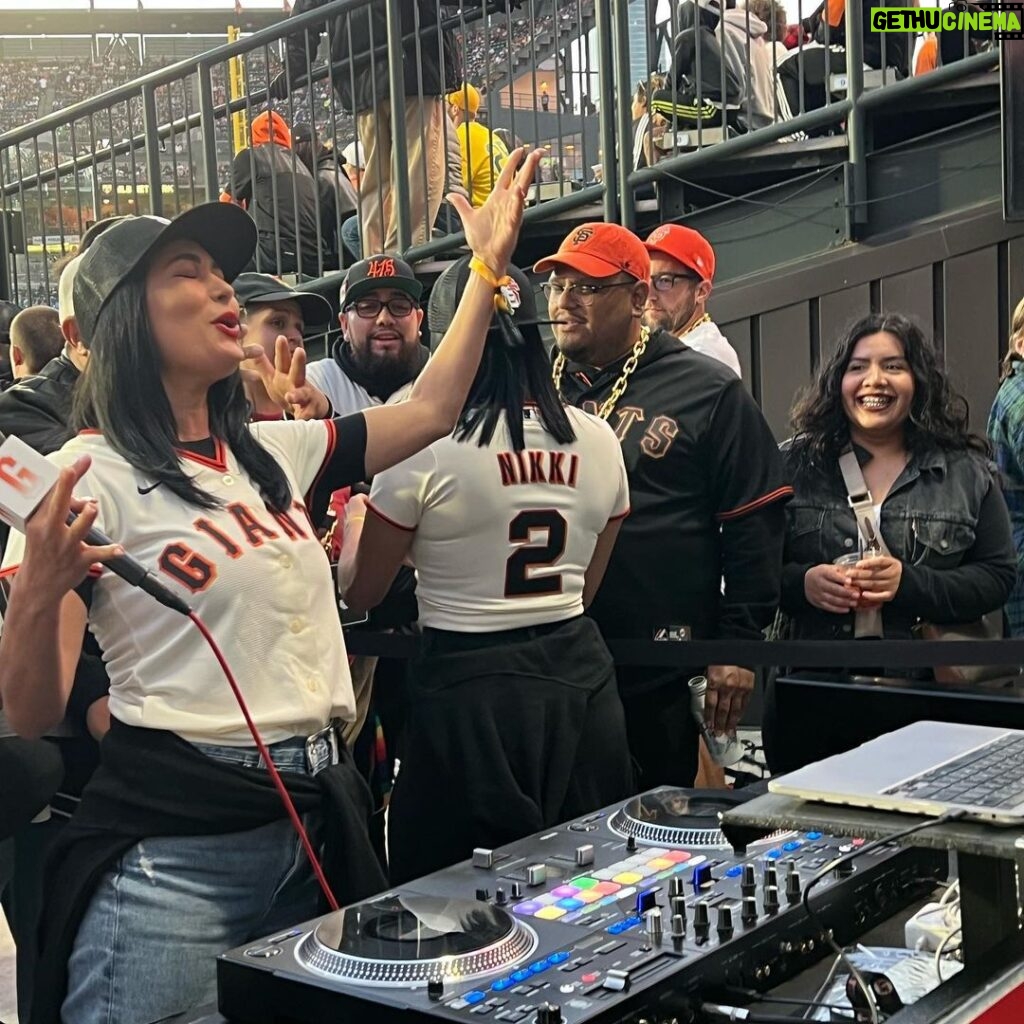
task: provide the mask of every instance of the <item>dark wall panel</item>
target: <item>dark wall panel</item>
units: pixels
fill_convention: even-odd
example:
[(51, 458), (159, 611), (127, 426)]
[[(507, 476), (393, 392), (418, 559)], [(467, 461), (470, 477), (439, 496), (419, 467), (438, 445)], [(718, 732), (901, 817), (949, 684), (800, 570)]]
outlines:
[(745, 320), (726, 324), (719, 324), (719, 328), (736, 351), (740, 362), (742, 377), (747, 389), (756, 395), (753, 379), (753, 370), (751, 332), (751, 320)]
[(820, 341), (819, 358), (831, 352), (838, 340), (853, 321), (871, 312), (870, 286), (866, 283), (857, 286), (822, 295), (819, 301), (818, 330)]
[(996, 245), (945, 260), (943, 268), (943, 282), (944, 338), (946, 363), (955, 385), (965, 396), (970, 404), (972, 429), (984, 432), (990, 407), (998, 385), (998, 369), (1002, 348), (999, 332), (999, 312), (998, 263)]
[(1024, 238), (1017, 238), (1007, 241), (1007, 300), (1008, 304), (1007, 317), (1008, 325), (1012, 320), (1012, 313), (1017, 304), (1024, 296)]
[(811, 379), (811, 351), (809, 302), (803, 302), (762, 314), (760, 318), (760, 334), (759, 359), (761, 371), (761, 408), (777, 439), (781, 440), (788, 436), (789, 413), (795, 393)]
[(884, 278), (880, 282), (881, 311), (902, 313), (916, 319), (930, 337), (934, 332), (933, 267), (929, 264)]

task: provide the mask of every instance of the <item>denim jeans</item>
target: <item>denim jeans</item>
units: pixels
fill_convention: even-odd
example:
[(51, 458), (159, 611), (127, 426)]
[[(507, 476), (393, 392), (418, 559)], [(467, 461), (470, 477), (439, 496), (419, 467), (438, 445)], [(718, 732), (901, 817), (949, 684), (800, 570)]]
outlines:
[[(215, 957), (229, 948), (291, 926), (322, 912), (319, 889), (290, 822), (286, 818), (254, 830), (224, 835), (148, 838), (132, 847), (100, 881), (80, 925), (68, 967), (68, 989), (61, 1013), (63, 1024), (146, 1024), (216, 1000)], [(198, 745), (203, 752), (218, 760), (262, 770), (256, 749)], [(274, 763), (283, 771), (304, 771), (303, 741), (289, 740), (271, 747)], [(316, 846), (319, 815), (307, 815), (304, 822)]]

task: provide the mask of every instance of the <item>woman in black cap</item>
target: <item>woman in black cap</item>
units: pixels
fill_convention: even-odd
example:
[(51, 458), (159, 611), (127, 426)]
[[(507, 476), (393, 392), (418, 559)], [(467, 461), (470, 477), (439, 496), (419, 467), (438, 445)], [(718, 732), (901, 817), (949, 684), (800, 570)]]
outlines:
[[(417, 877), (469, 856), (476, 846), (494, 847), (629, 795), (633, 779), (612, 659), (594, 623), (582, 613), (599, 586), (630, 498), (620, 446), (611, 428), (594, 415), (561, 406), (540, 335), (532, 288), (522, 271), (510, 266), (477, 375), (454, 433), (374, 478), (371, 497), (350, 500), (339, 577), (347, 604), (356, 609), (371, 608), (383, 597), (400, 565), (409, 557), (418, 571), (417, 597), (425, 651), (411, 669), (409, 723), (398, 753), (401, 765), (389, 809), (389, 860), (393, 882)], [(443, 330), (473, 274), (469, 256), (450, 267), (434, 286), (427, 311), (432, 332)], [(437, 793), (442, 793), (458, 813), (437, 815)], [(361, 530), (356, 553), (350, 539)]]
[[(241, 315), (245, 328), (246, 347), (259, 346), (269, 363), (275, 363), (278, 338), (283, 338), (290, 358), (304, 343), (305, 337), (322, 333), (331, 320), (332, 312), (329, 302), (318, 294), (296, 290), (279, 279), (267, 274), (251, 272), (238, 275), (232, 285), (241, 309)], [(247, 359), (241, 365), (246, 395), (250, 402), (254, 420), (281, 419), (282, 408), (268, 393), (261, 376), (258, 359)]]
[[(6, 572), (18, 570), (0, 644), (0, 697), (13, 728), (33, 737), (60, 720), (87, 621), (103, 648), (109, 671), (111, 724), (98, 769), (56, 851), (48, 883), (33, 1022), (136, 1024), (183, 1012), (215, 995), (215, 954), (314, 915), (322, 905), (309, 867), (247, 727), (250, 717), (314, 839), (322, 841), (327, 881), (340, 902), (350, 902), (386, 885), (366, 833), (367, 795), (338, 736), (336, 720), (353, 716), (354, 703), (330, 572), (307, 513), (332, 490), (380, 472), (452, 430), (476, 370), (493, 308), (495, 270), (505, 265), (515, 243), (536, 158), (518, 152), (484, 208), (461, 210), (478, 264), (442, 344), (406, 402), (334, 420), (251, 424), (240, 377), (242, 326), (230, 281), (249, 260), (257, 242), (252, 220), (231, 205), (208, 204), (169, 222), (151, 216), (128, 219), (99, 237), (80, 264), (74, 293), (77, 324), (91, 343), (91, 359), (77, 391), (80, 434), (52, 458), (63, 468), (56, 487), (5, 553)], [(139, 594), (119, 577), (89, 569), (116, 551), (85, 544), (85, 533), (94, 522), (185, 599), (216, 641), (239, 683), (237, 703), (212, 652), (189, 621)], [(302, 352), (295, 353), (292, 381), (298, 413), (303, 412)], [(82, 515), (66, 526), (69, 505)]]

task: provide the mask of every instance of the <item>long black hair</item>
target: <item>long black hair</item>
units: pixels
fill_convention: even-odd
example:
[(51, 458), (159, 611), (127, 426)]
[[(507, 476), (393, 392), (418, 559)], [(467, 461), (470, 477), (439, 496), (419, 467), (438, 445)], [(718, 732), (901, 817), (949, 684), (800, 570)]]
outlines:
[(815, 382), (798, 397), (791, 412), (791, 422), (794, 432), (791, 450), (797, 461), (798, 471), (815, 471), (832, 476), (839, 453), (850, 441), (850, 427), (842, 402), (842, 380), (856, 344), (864, 337), (881, 332), (891, 333), (900, 343), (914, 379), (915, 388), (910, 411), (904, 426), (906, 448), (915, 455), (937, 449), (949, 451), (972, 450), (987, 456), (990, 450), (986, 440), (968, 430), (968, 402), (953, 387), (942, 365), (937, 350), (914, 321), (898, 313), (868, 315), (852, 324), (831, 355), (820, 367)]
[(561, 445), (575, 441), (576, 434), (552, 381), (550, 363), (538, 330), (534, 325), (517, 328), (509, 314), (498, 310), (494, 315), (479, 367), (454, 433), (456, 440), (467, 441), (478, 433), (478, 446), (485, 447), (490, 443), (499, 420), (504, 416), (514, 451), (524, 450), (523, 407), (529, 400), (535, 404), (540, 420), (546, 431)]
[[(141, 473), (163, 485), (187, 503), (206, 509), (219, 506), (222, 501), (196, 485), (182, 467), (175, 418), (163, 385), (159, 353), (147, 312), (145, 281), (146, 267), (142, 266), (118, 286), (99, 313), (90, 348), (91, 355), (76, 388), (71, 420), (73, 429), (98, 429), (113, 449)], [(238, 370), (210, 387), (207, 398), (211, 433), (229, 446), (243, 469), (255, 481), (266, 504), (280, 513), (288, 508), (293, 498), (284, 471), (267, 450), (259, 444), (248, 429), (250, 410)]]

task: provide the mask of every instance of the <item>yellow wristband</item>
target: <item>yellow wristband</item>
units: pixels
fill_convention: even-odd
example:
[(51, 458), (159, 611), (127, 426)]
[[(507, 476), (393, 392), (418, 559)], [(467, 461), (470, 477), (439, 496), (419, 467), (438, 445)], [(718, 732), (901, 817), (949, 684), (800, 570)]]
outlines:
[(469, 266), (471, 270), (475, 272), (485, 280), (489, 284), (496, 289), (500, 288), (503, 282), (509, 279), (500, 277), (480, 258), (474, 255), (471, 259)]

